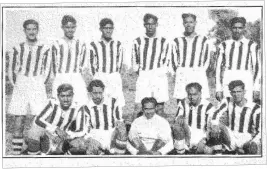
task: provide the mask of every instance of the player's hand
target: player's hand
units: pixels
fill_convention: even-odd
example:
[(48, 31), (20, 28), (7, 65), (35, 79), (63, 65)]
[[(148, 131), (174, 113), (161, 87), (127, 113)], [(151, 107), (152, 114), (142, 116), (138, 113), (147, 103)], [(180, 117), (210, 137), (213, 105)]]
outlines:
[(175, 123), (181, 127), (183, 127), (185, 123), (185, 116), (184, 118), (181, 114), (180, 116), (177, 117), (179, 118), (177, 118)]
[(58, 128), (57, 128), (55, 132), (59, 137), (60, 138), (63, 140), (67, 140), (70, 139), (70, 136), (64, 131)]
[(152, 151), (152, 155), (162, 155), (161, 152), (157, 151)]
[(254, 102), (258, 102), (260, 99), (260, 92), (258, 91), (253, 91), (253, 100)]
[(221, 133), (219, 125), (212, 125), (211, 128), (210, 134), (211, 138), (219, 139), (220, 135), (220, 131)]
[(223, 97), (223, 92), (221, 90), (220, 92), (216, 92), (216, 96), (215, 96), (218, 101), (221, 101), (222, 100), (224, 96)]

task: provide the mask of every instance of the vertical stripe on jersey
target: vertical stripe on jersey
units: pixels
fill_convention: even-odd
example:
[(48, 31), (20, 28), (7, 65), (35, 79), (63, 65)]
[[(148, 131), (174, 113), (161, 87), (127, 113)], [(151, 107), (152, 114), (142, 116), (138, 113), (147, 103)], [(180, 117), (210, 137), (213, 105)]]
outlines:
[(234, 125), (235, 121), (235, 109), (236, 105), (234, 104), (231, 118), (231, 130), (234, 130), (235, 124)]
[(251, 50), (251, 46), (253, 43), (253, 42), (251, 39), (248, 44), (247, 55), (246, 59), (245, 70), (248, 70), (249, 58), (250, 54), (249, 56)]
[(192, 126), (192, 109), (190, 108), (188, 122), (189, 126)]
[(257, 114), (256, 118), (256, 122), (255, 127), (257, 134), (259, 131), (259, 129), (260, 125), (259, 127), (260, 121), (260, 114)]
[(147, 69), (146, 68), (147, 55), (149, 43), (149, 38), (145, 38), (145, 45), (143, 53), (143, 70)]
[[(55, 105), (55, 106), (52, 113), (49, 123), (52, 124), (52, 122), (53, 122), (56, 115), (57, 110), (58, 106), (59, 105)], [(48, 121), (49, 119), (48, 120), (49, 117), (45, 120)]]
[(258, 53), (259, 48), (257, 44), (256, 49), (256, 60), (255, 71), (253, 79), (253, 81), (255, 81), (259, 70), (259, 62), (258, 58), (259, 60)]
[(239, 130), (240, 133), (243, 133), (244, 126), (245, 116), (248, 108), (246, 107), (244, 107), (241, 113), (240, 117)]
[(82, 51), (85, 51), (83, 53), (82, 60), (80, 64), (81, 67), (85, 66), (84, 65), (86, 54), (86, 46), (84, 43), (83, 46), (81, 48)]
[(57, 125), (56, 125), (57, 127), (58, 125), (59, 129), (62, 124), (64, 119), (61, 115), (60, 118), (60, 119)]
[(207, 44), (206, 50), (204, 56), (204, 63), (203, 61), (204, 65), (203, 63), (204, 66), (208, 58), (208, 53), (209, 55), (208, 50), (209, 52), (209, 46)]
[(224, 109), (226, 107), (226, 103), (225, 103), (221, 105), (219, 109), (215, 111), (212, 117), (212, 120), (215, 120), (217, 117), (218, 113)]
[(31, 61), (32, 53), (32, 51), (29, 51), (28, 58), (27, 59), (27, 63), (26, 67), (25, 76), (28, 76), (29, 74)]
[[(96, 59), (97, 63), (96, 63), (97, 67), (95, 71), (98, 72), (99, 69), (99, 55), (98, 55), (98, 51), (97, 48), (94, 42), (93, 42), (91, 44), (93, 48), (94, 48), (96, 55), (96, 58), (98, 58)], [(93, 57), (94, 58), (94, 57)], [(93, 60), (94, 60), (94, 59)]]
[(187, 42), (185, 38), (186, 37), (181, 38), (183, 39), (184, 46), (183, 53), (183, 60), (182, 67), (185, 67), (186, 58), (187, 52)]
[(197, 128), (200, 129), (201, 127), (201, 111), (203, 107), (203, 105), (201, 105), (198, 107), (197, 114)]
[(206, 132), (207, 128), (207, 125), (208, 121), (207, 123), (208, 119), (208, 115), (207, 112), (211, 109), (213, 105), (210, 103), (209, 103), (207, 107), (205, 113), (206, 111), (205, 118), (205, 127), (204, 128)]
[(152, 51), (150, 63), (150, 67), (149, 68), (150, 70), (153, 69), (154, 62), (155, 58), (156, 48), (157, 42), (157, 38), (154, 38), (153, 41), (152, 47)]
[(77, 61), (78, 63), (79, 48), (79, 40), (77, 40), (76, 45), (76, 49), (75, 58), (74, 71), (76, 74), (77, 70), (77, 63), (78, 65)]
[(49, 103), (37, 117), (35, 123), (41, 127), (45, 128), (45, 124), (41, 121), (40, 122), (40, 117), (42, 117), (48, 110), (52, 105), (50, 100), (50, 102)]
[(90, 50), (90, 63), (91, 69), (93, 76), (95, 74), (94, 61), (94, 57), (93, 52), (94, 51)]
[(198, 38), (198, 37), (197, 35), (194, 39), (192, 49), (192, 51), (190, 63), (190, 67), (193, 67), (194, 66), (195, 54), (196, 50), (196, 46)]
[(12, 67), (12, 73), (11, 71), (13, 79), (9, 79), (12, 80), (13, 80), (14, 84), (16, 81), (16, 75), (14, 71), (15, 71), (16, 67), (16, 63), (18, 58), (17, 59), (18, 53), (18, 51), (14, 48), (13, 58)]
[[(82, 116), (80, 126), (78, 131), (83, 131), (84, 129), (84, 124), (85, 120), (84, 109), (82, 109), (82, 114), (81, 118)], [(77, 129), (76, 128), (76, 130), (77, 130)]]
[(102, 66), (102, 72), (106, 72), (106, 47), (103, 41), (100, 42), (100, 43), (102, 47), (102, 57), (103, 61)]
[(104, 121), (104, 130), (108, 130), (108, 123), (107, 110), (107, 105), (104, 104), (103, 107)]
[(60, 53), (59, 51), (60, 55), (60, 59), (58, 72), (61, 73), (62, 67), (62, 63), (63, 65), (62, 61), (63, 63), (64, 49), (63, 45), (60, 45)]
[(67, 62), (66, 69), (65, 73), (69, 73), (71, 61), (71, 53), (70, 46), (68, 50), (68, 55)]
[(71, 122), (73, 118), (75, 110), (76, 109), (72, 108), (70, 113), (68, 121), (64, 128), (65, 131)]
[(256, 104), (253, 108), (250, 116), (249, 122), (248, 133), (252, 133), (253, 131), (252, 130), (253, 122), (253, 118), (256, 111), (256, 110), (260, 108), (260, 106)]
[(161, 43), (160, 54), (158, 59), (157, 68), (159, 68), (160, 67), (161, 59), (162, 54), (163, 50), (164, 43), (166, 39), (164, 38), (161, 39)]
[(57, 51), (54, 45), (52, 47), (52, 70), (55, 76), (56, 72), (56, 59)]
[[(121, 71), (122, 64), (123, 60), (123, 53), (120, 54), (120, 51), (119, 51), (121, 44), (122, 43), (118, 41), (117, 44), (117, 56), (116, 63), (120, 63), (119, 62), (120, 55), (122, 57), (121, 60), (122, 58), (121, 63), (120, 65), (117, 65), (116, 71), (118, 72)], [(122, 50), (121, 52), (123, 52)]]
[(38, 48), (36, 54), (37, 55), (36, 58), (37, 56), (35, 66), (33, 74), (33, 76), (36, 76), (37, 74), (38, 67), (39, 63), (41, 50), (43, 47), (44, 46), (38, 46)]
[(24, 44), (26, 43), (21, 43), (20, 46), (21, 51), (20, 52), (20, 67), (19, 72), (22, 70), (23, 62), (24, 50), (25, 52)]
[(120, 113), (118, 108), (117, 106), (115, 111), (117, 120), (120, 120)]
[(86, 112), (89, 116), (89, 121), (91, 128), (93, 128), (91, 116), (90, 111), (87, 106), (84, 106), (85, 113)]
[(48, 65), (47, 61), (49, 56), (48, 57), (49, 48), (44, 54), (43, 68), (42, 70), (41, 68), (41, 73), (39, 74), (43, 74), (44, 73), (42, 72), (47, 70), (47, 65)]
[(99, 117), (99, 112), (96, 105), (95, 107), (94, 105), (94, 109), (96, 121), (96, 129), (99, 129), (100, 124)]
[(239, 48), (238, 62), (237, 65), (237, 70), (240, 70), (242, 58), (243, 47), (243, 43), (241, 42), (240, 41), (241, 44)]
[(111, 108), (112, 114), (112, 126), (114, 129), (115, 125), (114, 112), (115, 105), (116, 99), (112, 98), (112, 104)]
[(233, 55), (235, 46), (235, 42), (233, 42), (231, 46), (229, 58), (229, 70), (233, 69), (232, 68)]
[[(114, 41), (111, 41), (110, 44), (110, 60), (111, 58), (110, 63), (110, 73), (114, 72), (113, 71), (113, 63), (114, 65), (113, 60), (113, 45)], [(117, 56), (117, 58), (118, 58), (118, 57)]]
[(174, 54), (172, 52), (172, 63), (174, 71), (176, 71), (177, 67), (175, 64), (175, 60), (177, 60), (177, 62), (179, 62), (180, 56), (179, 42), (177, 38), (175, 38), (174, 41), (176, 44), (177, 48), (176, 52), (177, 56), (177, 58), (174, 58)]
[(201, 65), (203, 52), (204, 45), (207, 39), (205, 36), (202, 41), (201, 50), (199, 58), (200, 56), (199, 61), (198, 67), (199, 66), (200, 68)]

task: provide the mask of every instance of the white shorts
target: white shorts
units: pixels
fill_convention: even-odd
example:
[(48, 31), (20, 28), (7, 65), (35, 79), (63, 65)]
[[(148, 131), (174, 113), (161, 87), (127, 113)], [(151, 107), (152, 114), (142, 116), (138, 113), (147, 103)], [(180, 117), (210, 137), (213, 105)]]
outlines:
[(190, 148), (193, 146), (197, 146), (198, 143), (205, 137), (206, 137), (206, 134), (203, 130), (199, 129), (193, 129), (190, 127), (191, 136), (190, 143)]
[(9, 113), (15, 115), (28, 115), (26, 114), (34, 115), (38, 115), (42, 110), (42, 109), (47, 102), (47, 96), (45, 88), (44, 79), (44, 78), (40, 76), (32, 77), (28, 77), (21, 75), (17, 75), (17, 80), (14, 87), (12, 96), (11, 101), (9, 105)]
[(105, 92), (109, 97), (116, 98), (118, 100), (118, 104), (121, 106), (123, 106), (125, 105), (125, 101), (123, 93), (122, 81), (121, 76), (118, 72), (110, 73), (112, 74), (98, 72), (94, 75), (94, 79), (97, 79), (102, 81), (106, 87), (105, 88)]
[(73, 101), (78, 103), (79, 105), (83, 105), (88, 103), (89, 101), (85, 82), (83, 79), (83, 78), (80, 73), (64, 73), (60, 74), (57, 74), (55, 78), (53, 83), (53, 87), (52, 94), (54, 98), (57, 98), (57, 89), (61, 84), (66, 83), (71, 84), (73, 87), (74, 96)]
[(227, 129), (229, 133), (231, 143), (231, 147), (229, 147), (233, 150), (235, 150), (237, 148), (243, 148), (243, 146), (244, 144), (252, 139), (252, 135), (248, 133), (241, 133), (234, 131), (232, 131), (228, 126)]
[(107, 130), (93, 129), (89, 131), (91, 132), (87, 134), (84, 138), (86, 139), (91, 138), (97, 141), (101, 144), (101, 148), (103, 149), (110, 150), (111, 140), (113, 135), (114, 129)]
[(178, 68), (176, 72), (175, 84), (174, 93), (174, 98), (178, 99), (182, 99), (186, 97), (187, 97), (186, 86), (187, 84), (195, 82), (199, 83), (202, 87), (202, 98), (206, 98), (204, 99), (210, 98), (209, 88), (208, 84), (208, 80), (206, 74), (206, 70), (202, 69), (186, 68)]
[(245, 88), (246, 92), (245, 97), (248, 101), (252, 101), (253, 97), (253, 77), (251, 72), (250, 71), (238, 70), (227, 70), (224, 72), (223, 85), (223, 89), (224, 97), (231, 97), (230, 92), (228, 86), (231, 81), (236, 80), (241, 80), (245, 84)]
[(165, 69), (153, 69), (155, 70), (145, 71), (140, 71), (139, 76), (136, 83), (136, 95), (135, 102), (137, 103), (141, 103), (141, 100), (146, 97), (154, 97), (157, 101), (158, 102), (166, 102), (169, 100), (168, 85), (168, 80)]

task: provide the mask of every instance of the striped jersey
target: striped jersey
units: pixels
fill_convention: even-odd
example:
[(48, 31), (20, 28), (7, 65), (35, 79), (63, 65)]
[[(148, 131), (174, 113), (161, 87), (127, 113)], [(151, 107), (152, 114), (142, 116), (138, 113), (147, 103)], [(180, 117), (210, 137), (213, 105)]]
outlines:
[(82, 113), (82, 118), (77, 118), (82, 120), (77, 122), (77, 125), (84, 126), (83, 128), (88, 131), (88, 129), (94, 129), (107, 130), (115, 128), (115, 124), (117, 120), (122, 121), (122, 111), (121, 107), (117, 105), (116, 99), (112, 98), (106, 98), (100, 105), (96, 105), (91, 99), (87, 105), (83, 106)]
[[(44, 128), (52, 133), (57, 129), (55, 128), (59, 127), (61, 130), (68, 131), (72, 123), (80, 117), (79, 114), (81, 114), (81, 111), (75, 102), (74, 102), (68, 110), (63, 110), (60, 105), (60, 104), (57, 100), (53, 99), (52, 98), (49, 102), (39, 115), (36, 117), (35, 122), (37, 125), (43, 128)], [(84, 132), (80, 129), (80, 125), (78, 126), (76, 126), (76, 135), (77, 135), (81, 134), (78, 132)]]
[(47, 76), (48, 74), (50, 69), (51, 57), (50, 53), (51, 51), (48, 45), (45, 45), (45, 44), (41, 42), (37, 42), (37, 44), (33, 45), (29, 45), (25, 42), (23, 42), (18, 45), (13, 47), (12, 50), (6, 52), (6, 70), (7, 76), (9, 80), (13, 85), (15, 84), (17, 75), (21, 75), (29, 77), (40, 76), (38, 75)]
[(214, 48), (214, 47), (205, 36), (197, 35), (192, 38), (185, 37), (179, 37), (174, 39), (172, 43), (171, 52), (171, 64), (174, 71), (176, 71), (178, 67), (187, 68), (202, 68), (207, 69), (210, 63), (210, 55), (212, 50), (213, 52)]
[(53, 72), (54, 74), (61, 73), (78, 73), (82, 71), (82, 67), (84, 66), (86, 54), (86, 44), (82, 41), (78, 39), (66, 40), (62, 38), (55, 41), (52, 47), (52, 56)]
[(195, 106), (191, 106), (188, 99), (187, 98), (182, 100), (181, 100), (178, 105), (178, 111), (177, 109), (176, 119), (178, 116), (182, 116), (185, 117), (187, 124), (191, 127), (189, 128), (199, 129), (205, 131), (207, 130), (209, 116), (215, 111), (214, 107), (209, 101), (202, 99), (199, 105)]
[(132, 66), (134, 71), (136, 72), (140, 70), (142, 71), (146, 71), (167, 66), (169, 61), (169, 44), (166, 39), (167, 38), (161, 37), (156, 37), (150, 38), (146, 36), (142, 37), (140, 37), (136, 38), (133, 42), (132, 49)]
[(90, 64), (91, 71), (93, 75), (97, 72), (107, 73), (120, 72), (122, 66), (123, 60), (123, 48), (121, 42), (113, 39), (108, 42), (103, 39), (99, 41), (90, 43)]
[(222, 84), (223, 82), (221, 78), (223, 75), (224, 70), (230, 70), (234, 71), (237, 70), (241, 70), (250, 71), (252, 74), (253, 79), (254, 83), (254, 88), (258, 88), (260, 76), (261, 71), (260, 70), (261, 63), (260, 62), (260, 54), (259, 46), (254, 42), (245, 38), (240, 39), (242, 40), (236, 41), (232, 39), (228, 40), (227, 40), (221, 43), (219, 47), (219, 54), (217, 62), (216, 73), (216, 77), (217, 91), (221, 91), (222, 89)]
[(238, 106), (234, 103), (232, 98), (228, 97), (222, 101), (219, 107), (215, 112), (213, 115), (212, 120), (218, 120), (220, 116), (225, 115), (228, 122), (226, 123), (231, 130), (235, 132), (242, 133), (249, 133), (255, 136), (256, 135), (261, 132), (261, 108), (258, 104), (254, 103), (246, 103), (244, 106), (240, 107)]

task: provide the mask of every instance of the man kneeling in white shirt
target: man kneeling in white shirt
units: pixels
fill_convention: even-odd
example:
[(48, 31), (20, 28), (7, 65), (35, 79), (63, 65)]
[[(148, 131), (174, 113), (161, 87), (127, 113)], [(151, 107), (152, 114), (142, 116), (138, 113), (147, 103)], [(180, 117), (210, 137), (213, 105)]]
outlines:
[(151, 97), (147, 97), (141, 100), (142, 107), (144, 114), (140, 117), (134, 120), (131, 126), (129, 133), (129, 139), (127, 143), (127, 148), (130, 153), (134, 155), (161, 155), (166, 154), (173, 149), (173, 141), (171, 133), (171, 129), (169, 124), (167, 120), (163, 118), (156, 114), (156, 108), (157, 102), (155, 98)]

